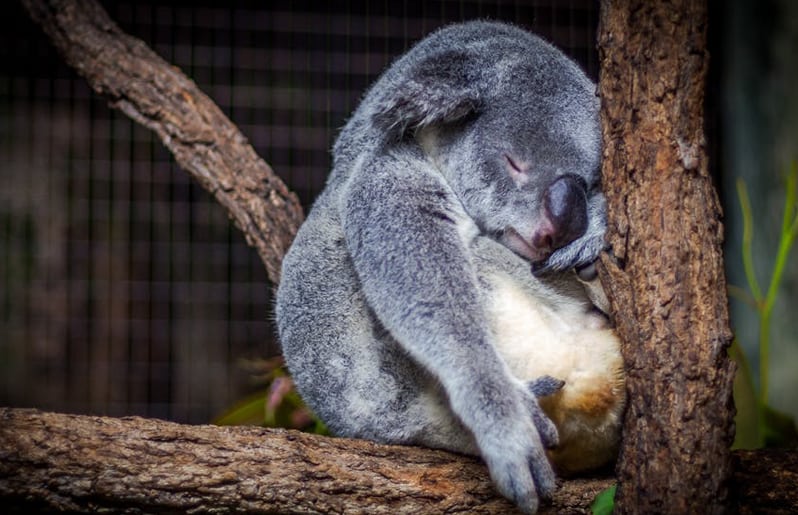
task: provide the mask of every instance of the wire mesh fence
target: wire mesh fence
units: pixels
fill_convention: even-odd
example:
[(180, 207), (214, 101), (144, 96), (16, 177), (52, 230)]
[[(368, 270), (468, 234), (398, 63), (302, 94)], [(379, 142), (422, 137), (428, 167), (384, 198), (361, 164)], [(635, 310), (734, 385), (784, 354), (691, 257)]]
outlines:
[[(154, 416), (187, 422), (205, 422), (254, 387), (240, 361), (279, 353), (271, 320), (272, 288), (257, 257), (212, 198), (190, 180), (151, 133), (109, 108), (61, 59), (16, 3), (9, 5), (0, 26), (0, 126), (0, 404), (86, 413)], [(286, 5), (232, 2), (221, 8), (210, 2), (105, 2), (110, 15), (125, 31), (141, 39), (192, 78), (242, 130), (258, 152), (299, 196), (306, 209), (323, 185), (330, 165), (329, 147), (365, 89), (389, 62), (428, 32), (447, 23), (474, 18), (502, 19), (530, 28), (572, 55), (596, 78), (595, 42), (596, 6), (591, 1), (461, 1), (295, 2)]]

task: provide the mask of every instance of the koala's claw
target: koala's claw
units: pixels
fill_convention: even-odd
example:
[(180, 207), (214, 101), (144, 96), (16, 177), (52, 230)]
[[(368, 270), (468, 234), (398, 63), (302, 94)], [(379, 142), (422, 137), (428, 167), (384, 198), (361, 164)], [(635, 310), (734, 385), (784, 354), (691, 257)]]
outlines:
[(531, 473), (528, 467), (525, 463), (521, 462), (502, 464), (492, 464), (488, 463), (492, 480), (501, 494), (505, 497), (509, 499), (525, 513), (530, 514), (535, 514), (538, 510), (539, 502), (538, 493), (535, 487), (535, 482)]
[(525, 513), (533, 514), (537, 512), (540, 500), (550, 498), (556, 488), (556, 476), (543, 450), (534, 445), (527, 449), (525, 454), (515, 453), (502, 453), (499, 459), (493, 460), (488, 457), (486, 459), (492, 478), (500, 493), (514, 502)]
[(608, 244), (605, 242), (603, 232), (590, 237), (584, 238), (577, 240), (566, 246), (556, 250), (546, 261), (533, 267), (532, 271), (534, 275), (541, 275), (552, 272), (558, 272), (570, 269), (582, 270), (583, 269), (589, 270), (595, 263), (599, 257), (600, 253), (608, 248)]
[(596, 261), (583, 265), (575, 267), (576, 273), (580, 280), (586, 282), (590, 282), (596, 279), (598, 275), (598, 271), (596, 265)]
[(540, 407), (538, 403), (536, 390), (540, 392), (540, 396), (550, 395), (560, 389), (566, 383), (550, 376), (543, 376), (527, 383), (527, 389), (534, 395), (527, 395), (527, 406), (533, 422), (544, 448), (555, 448), (559, 443), (559, 438), (557, 428)]

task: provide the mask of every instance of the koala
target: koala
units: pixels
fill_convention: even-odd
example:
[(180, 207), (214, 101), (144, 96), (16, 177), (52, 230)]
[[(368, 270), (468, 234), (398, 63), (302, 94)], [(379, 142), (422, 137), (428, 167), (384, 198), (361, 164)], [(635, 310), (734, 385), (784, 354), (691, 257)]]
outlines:
[(529, 514), (556, 488), (555, 471), (574, 472), (603, 465), (616, 453), (624, 390), (618, 340), (593, 296), (574, 271), (587, 275), (605, 245), (606, 209), (599, 182), (600, 149), (599, 105), (594, 86), (574, 62), (533, 34), (505, 23), (478, 21), (449, 26), (434, 32), (393, 63), (368, 91), (333, 145), (333, 170), (284, 260), (276, 300), (277, 327), (286, 362), (301, 396), (335, 434), (397, 444), (415, 444), (481, 456), (498, 490)]

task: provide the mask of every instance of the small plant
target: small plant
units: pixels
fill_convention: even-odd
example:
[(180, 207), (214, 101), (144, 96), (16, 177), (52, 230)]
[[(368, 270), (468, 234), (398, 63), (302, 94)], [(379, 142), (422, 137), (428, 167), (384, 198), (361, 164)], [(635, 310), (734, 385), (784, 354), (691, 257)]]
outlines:
[(738, 364), (738, 374), (735, 380), (735, 400), (738, 410), (735, 447), (794, 446), (798, 443), (798, 433), (793, 419), (787, 415), (779, 412), (768, 405), (770, 358), (770, 322), (778, 291), (790, 251), (798, 233), (798, 165), (794, 161), (786, 178), (785, 204), (778, 251), (767, 291), (763, 294), (754, 272), (752, 251), (754, 223), (747, 188), (742, 180), (737, 180), (737, 189), (743, 216), (743, 233), (742, 258), (749, 291), (733, 287), (729, 288), (730, 294), (752, 306), (759, 316), (759, 390), (755, 386), (748, 361), (739, 343), (735, 339), (730, 352), (732, 357)]
[(327, 428), (305, 405), (296, 391), (292, 380), (285, 368), (282, 356), (270, 359), (244, 362), (245, 366), (255, 373), (256, 382), (265, 384), (265, 389), (239, 401), (212, 422), (219, 425), (261, 425), (267, 427), (280, 427), (297, 429), (318, 434), (328, 434)]
[(614, 508), (614, 501), (617, 488), (617, 484), (616, 484), (600, 492), (595, 498), (590, 507), (592, 515), (612, 515)]

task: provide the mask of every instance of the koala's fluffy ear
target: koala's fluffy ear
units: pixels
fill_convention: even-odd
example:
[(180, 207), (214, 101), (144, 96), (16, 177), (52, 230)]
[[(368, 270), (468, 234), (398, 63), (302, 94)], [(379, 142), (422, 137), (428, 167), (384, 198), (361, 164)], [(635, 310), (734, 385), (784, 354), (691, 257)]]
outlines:
[(433, 124), (452, 123), (477, 111), (480, 103), (479, 94), (468, 65), (469, 59), (466, 52), (458, 50), (448, 50), (425, 58), (414, 64), (397, 79), (391, 82), (376, 99), (376, 108), (373, 121), (390, 139), (399, 139), (409, 130)]

